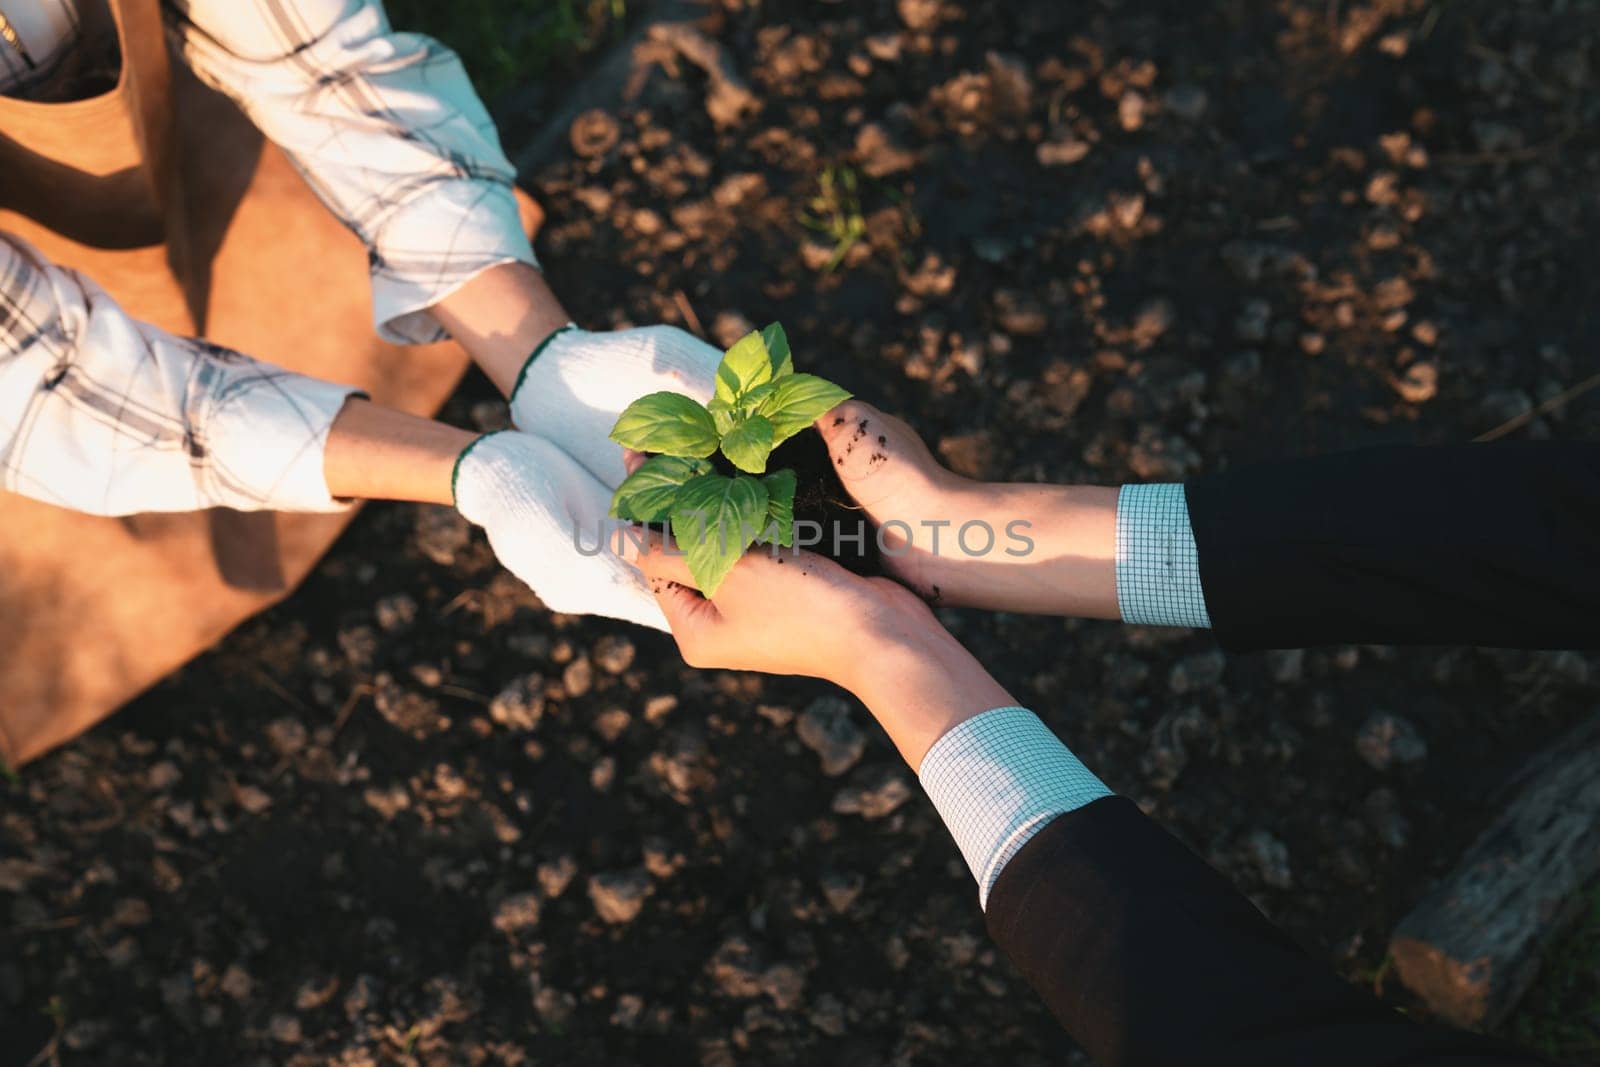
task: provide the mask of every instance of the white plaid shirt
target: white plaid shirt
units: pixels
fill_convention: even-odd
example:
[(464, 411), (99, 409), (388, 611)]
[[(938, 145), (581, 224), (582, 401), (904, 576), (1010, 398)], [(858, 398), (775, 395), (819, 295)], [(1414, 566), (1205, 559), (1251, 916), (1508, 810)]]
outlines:
[[(235, 99), (266, 136), (284, 149), (319, 196), (368, 246), (376, 327), (383, 338), (402, 343), (426, 343), (445, 336), (426, 310), (485, 269), (504, 262), (535, 263), (512, 193), (514, 171), (456, 55), (429, 37), (392, 31), (380, 2), (357, 0), (167, 0), (163, 3), (173, 48), (201, 79)], [(319, 473), (327, 428), (349, 392), (194, 341), (176, 338), (132, 320), (88, 280), (45, 263), (34, 251), (0, 233), (0, 487), (95, 514), (213, 507), (319, 510), (335, 507)], [(28, 95), (77, 43), (75, 0), (0, 0), (0, 92)], [(253, 441), (246, 457), (225, 448), (233, 440)]]

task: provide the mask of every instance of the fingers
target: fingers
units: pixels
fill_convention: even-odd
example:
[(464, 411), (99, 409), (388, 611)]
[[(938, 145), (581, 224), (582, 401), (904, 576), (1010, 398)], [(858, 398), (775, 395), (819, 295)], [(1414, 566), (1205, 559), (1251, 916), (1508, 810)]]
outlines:
[(647, 454), (627, 448), (623, 448), (623, 457), (625, 472), (629, 475), (633, 474), (648, 458)]
[(621, 530), (618, 555), (625, 561), (640, 570), (650, 582), (668, 581), (694, 588), (694, 579), (688, 568), (686, 557), (682, 553), (668, 552), (660, 532), (645, 528), (641, 539), (639, 530)]

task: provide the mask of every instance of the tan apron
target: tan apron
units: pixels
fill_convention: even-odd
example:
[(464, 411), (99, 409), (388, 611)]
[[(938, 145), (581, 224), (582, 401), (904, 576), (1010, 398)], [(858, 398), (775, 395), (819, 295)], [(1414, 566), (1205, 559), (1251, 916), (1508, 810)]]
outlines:
[[(0, 97), (0, 230), (23, 237), (56, 263), (82, 271), (108, 290), (130, 314), (176, 333), (197, 335), (309, 375), (362, 387), (375, 401), (424, 415), (437, 411), (464, 372), (468, 357), (455, 343), (403, 348), (378, 341), (372, 324), (365, 248), (318, 201), (281, 152), (263, 140), (232, 102), (200, 85), (181, 64), (169, 63), (157, 0), (110, 0), (122, 61), (117, 84), (103, 96), (51, 105)], [(110, 518), (86, 516), (0, 491), (0, 757), (15, 766), (78, 734), (295, 587), (352, 517), (226, 511)], [(524, 223), (531, 233), (541, 218), (538, 207), (519, 192)]]

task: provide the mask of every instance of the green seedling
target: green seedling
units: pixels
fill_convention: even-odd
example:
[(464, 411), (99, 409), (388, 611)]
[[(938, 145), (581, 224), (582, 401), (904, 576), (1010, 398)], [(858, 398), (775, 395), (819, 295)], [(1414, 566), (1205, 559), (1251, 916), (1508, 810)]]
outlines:
[[(674, 539), (701, 591), (712, 596), (748, 546), (759, 541), (793, 547), (796, 476), (792, 469), (766, 471), (771, 452), (852, 394), (818, 376), (796, 373), (783, 326), (774, 323), (741, 339), (726, 351), (716, 373), (715, 394), (705, 405), (677, 393), (657, 392), (636, 400), (619, 416), (610, 438), (627, 448), (653, 454), (616, 489), (609, 513), (614, 517), (640, 523), (670, 522)], [(740, 474), (719, 473), (713, 459), (718, 452)]]

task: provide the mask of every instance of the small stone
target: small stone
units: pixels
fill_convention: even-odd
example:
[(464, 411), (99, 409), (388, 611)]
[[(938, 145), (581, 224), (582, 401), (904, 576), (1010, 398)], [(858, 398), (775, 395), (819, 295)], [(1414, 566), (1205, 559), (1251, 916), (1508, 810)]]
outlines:
[(856, 782), (840, 790), (832, 800), (832, 810), (839, 814), (857, 814), (870, 821), (889, 816), (912, 796), (912, 791), (898, 771), (882, 766), (866, 769), (858, 773)]
[(1304, 679), (1305, 649), (1291, 649), (1289, 650), (1276, 650), (1268, 653), (1268, 664), (1273, 679), (1277, 684), (1290, 685), (1297, 684)]
[(592, 687), (594, 674), (592, 663), (587, 656), (580, 656), (567, 665), (563, 673), (563, 688), (568, 698), (584, 696)]
[(623, 994), (618, 997), (609, 1021), (610, 1025), (625, 1030), (636, 1029), (644, 1015), (645, 1005), (643, 998), (635, 994)]
[(1438, 369), (1434, 363), (1426, 361), (1417, 361), (1406, 367), (1403, 375), (1393, 380), (1393, 386), (1402, 399), (1409, 403), (1420, 404), (1432, 399), (1438, 392)]
[(299, 1045), (302, 1036), (301, 1025), (296, 1017), (283, 1014), (275, 1014), (267, 1024), (267, 1032), (281, 1045)]
[(854, 722), (850, 703), (838, 697), (821, 697), (811, 703), (798, 718), (795, 728), (799, 739), (819, 756), (823, 775), (836, 778), (851, 769), (862, 758), (866, 745), (866, 735)]
[(819, 885), (831, 909), (837, 914), (846, 914), (857, 900), (864, 889), (865, 879), (863, 875), (857, 872), (825, 871), (819, 879)]
[(1172, 301), (1162, 296), (1146, 301), (1136, 313), (1132, 327), (1132, 340), (1137, 348), (1146, 348), (1171, 329), (1176, 319), (1176, 308)]
[(1271, 306), (1266, 301), (1257, 299), (1247, 302), (1234, 322), (1235, 333), (1241, 340), (1251, 343), (1258, 343), (1267, 339), (1271, 321)]
[(1046, 167), (1054, 167), (1069, 166), (1087, 157), (1092, 147), (1089, 142), (1070, 136), (1039, 143), (1035, 151), (1036, 158), (1040, 165)]
[(1226, 667), (1226, 655), (1219, 650), (1210, 650), (1185, 657), (1173, 666), (1167, 682), (1172, 693), (1180, 695), (1214, 687), (1220, 682)]
[(724, 310), (717, 313), (712, 323), (711, 336), (723, 350), (729, 348), (741, 338), (753, 331), (757, 327), (743, 314), (735, 310)]
[(1292, 885), (1292, 873), (1290, 868), (1288, 848), (1283, 842), (1264, 829), (1258, 829), (1247, 836), (1244, 843), (1245, 853), (1266, 885), (1279, 889), (1289, 889)]
[(644, 715), (647, 722), (653, 725), (660, 724), (679, 705), (678, 696), (671, 694), (664, 694), (650, 697), (646, 702), (644, 709)]
[(636, 651), (633, 641), (624, 636), (609, 635), (598, 639), (592, 652), (592, 660), (604, 671), (613, 675), (622, 675), (634, 662)]
[(545, 702), (544, 692), (545, 682), (541, 675), (529, 674), (512, 681), (491, 701), (489, 711), (491, 719), (498, 724), (512, 730), (523, 732), (531, 731), (537, 726), (543, 714)]
[(269, 723), (265, 731), (269, 743), (276, 754), (283, 758), (293, 757), (303, 749), (307, 740), (307, 731), (304, 725), (295, 719), (283, 718)]
[(253, 993), (254, 983), (249, 973), (237, 964), (232, 964), (225, 971), (219, 983), (221, 991), (234, 1000), (241, 1003), (249, 1001)]
[(1181, 436), (1160, 437), (1152, 426), (1147, 425), (1141, 428), (1140, 434), (1129, 453), (1127, 461), (1129, 469), (1142, 481), (1184, 481), (1201, 467), (1200, 456), (1189, 442)]
[(541, 986), (535, 994), (533, 999), (535, 1011), (543, 1023), (554, 1028), (564, 1028), (569, 1021), (577, 1006), (576, 998), (570, 993), (547, 986)]
[(740, 936), (732, 936), (722, 943), (708, 962), (707, 968), (713, 981), (725, 996), (742, 999), (758, 996), (762, 991), (762, 972), (758, 966), (759, 960), (757, 954), (746, 939)]
[(375, 606), (375, 615), (379, 628), (387, 632), (393, 632), (406, 626), (415, 620), (418, 612), (418, 606), (415, 600), (407, 594), (401, 593), (380, 599)]
[(847, 1024), (844, 1006), (837, 998), (830, 994), (823, 994), (815, 999), (813, 1008), (808, 1018), (812, 1026), (825, 1035), (832, 1037), (840, 1037), (845, 1033)]
[(1196, 121), (1203, 117), (1208, 107), (1209, 99), (1205, 90), (1191, 83), (1182, 83), (1169, 89), (1163, 94), (1162, 103), (1169, 113), (1182, 120), (1190, 122)]
[(616, 119), (603, 109), (595, 108), (580, 114), (573, 122), (569, 132), (570, 142), (575, 153), (582, 158), (592, 158), (603, 155), (616, 146), (620, 139), (621, 131)]
[(495, 910), (492, 922), (495, 929), (507, 934), (535, 927), (540, 920), (541, 902), (539, 896), (531, 891), (512, 895), (502, 900)]
[(595, 719), (593, 725), (596, 732), (608, 743), (614, 743), (624, 733), (631, 722), (631, 716), (624, 708), (614, 707), (601, 712)]
[(253, 785), (244, 784), (235, 786), (233, 791), (235, 800), (247, 813), (254, 815), (260, 814), (272, 806), (272, 799), (265, 791)]
[(1042, 304), (1033, 296), (1016, 290), (1000, 289), (994, 295), (993, 300), (997, 324), (1007, 333), (1019, 336), (1034, 336), (1044, 333), (1049, 324), (1048, 316)]
[(805, 982), (805, 974), (792, 964), (780, 963), (769, 967), (762, 975), (760, 981), (762, 992), (770, 998), (775, 1008), (781, 1012), (791, 1011), (801, 1003), (803, 997)]
[(1410, 764), (1420, 762), (1427, 757), (1427, 745), (1414, 725), (1404, 718), (1385, 712), (1378, 712), (1368, 717), (1357, 733), (1355, 745), (1357, 752), (1365, 762), (1376, 770), (1384, 771), (1397, 764)]
[(906, 27), (915, 32), (925, 32), (937, 28), (943, 17), (943, 0), (896, 0), (896, 10)]
[(1415, 300), (1415, 290), (1407, 279), (1401, 276), (1395, 276), (1382, 281), (1374, 288), (1374, 300), (1377, 307), (1384, 310), (1388, 310), (1403, 307)]
[(1033, 82), (1027, 64), (1018, 56), (991, 50), (986, 55), (986, 71), (988, 75), (991, 95), (996, 109), (1003, 114), (1015, 117), (1026, 115), (1031, 108), (1033, 96)]
[(150, 767), (146, 775), (148, 785), (152, 790), (163, 791), (177, 783), (181, 776), (180, 771), (174, 763), (163, 760)]
[(993, 464), (994, 448), (991, 438), (985, 431), (980, 430), (969, 433), (950, 435), (939, 441), (938, 451), (949, 467), (957, 473), (978, 480), (987, 476)]
[(596, 761), (590, 772), (590, 785), (598, 792), (608, 792), (615, 781), (616, 773), (616, 760), (610, 756), (605, 756)]
[(553, 899), (562, 895), (566, 890), (577, 873), (577, 863), (571, 855), (563, 855), (555, 859), (540, 863), (536, 870), (536, 877), (546, 897)]
[(653, 878), (663, 881), (672, 877), (688, 862), (683, 854), (673, 849), (667, 840), (658, 836), (652, 836), (644, 841), (642, 848), (642, 857), (645, 868)]
[(457, 553), (468, 546), (471, 540), (470, 525), (455, 507), (428, 505), (418, 505), (415, 512), (414, 539), (417, 549), (430, 560), (442, 566), (450, 566), (456, 561)]
[(1120, 98), (1118, 104), (1118, 119), (1123, 129), (1128, 132), (1138, 131), (1144, 124), (1147, 105), (1144, 95), (1134, 90), (1127, 90)]
[(600, 918), (607, 923), (621, 925), (632, 921), (640, 914), (646, 899), (654, 889), (647, 872), (641, 868), (631, 870), (601, 873), (591, 877), (588, 883), (588, 894)]
[(864, 172), (873, 178), (882, 178), (909, 170), (916, 165), (917, 156), (902, 143), (882, 123), (868, 123), (859, 129), (855, 142), (855, 156)]

